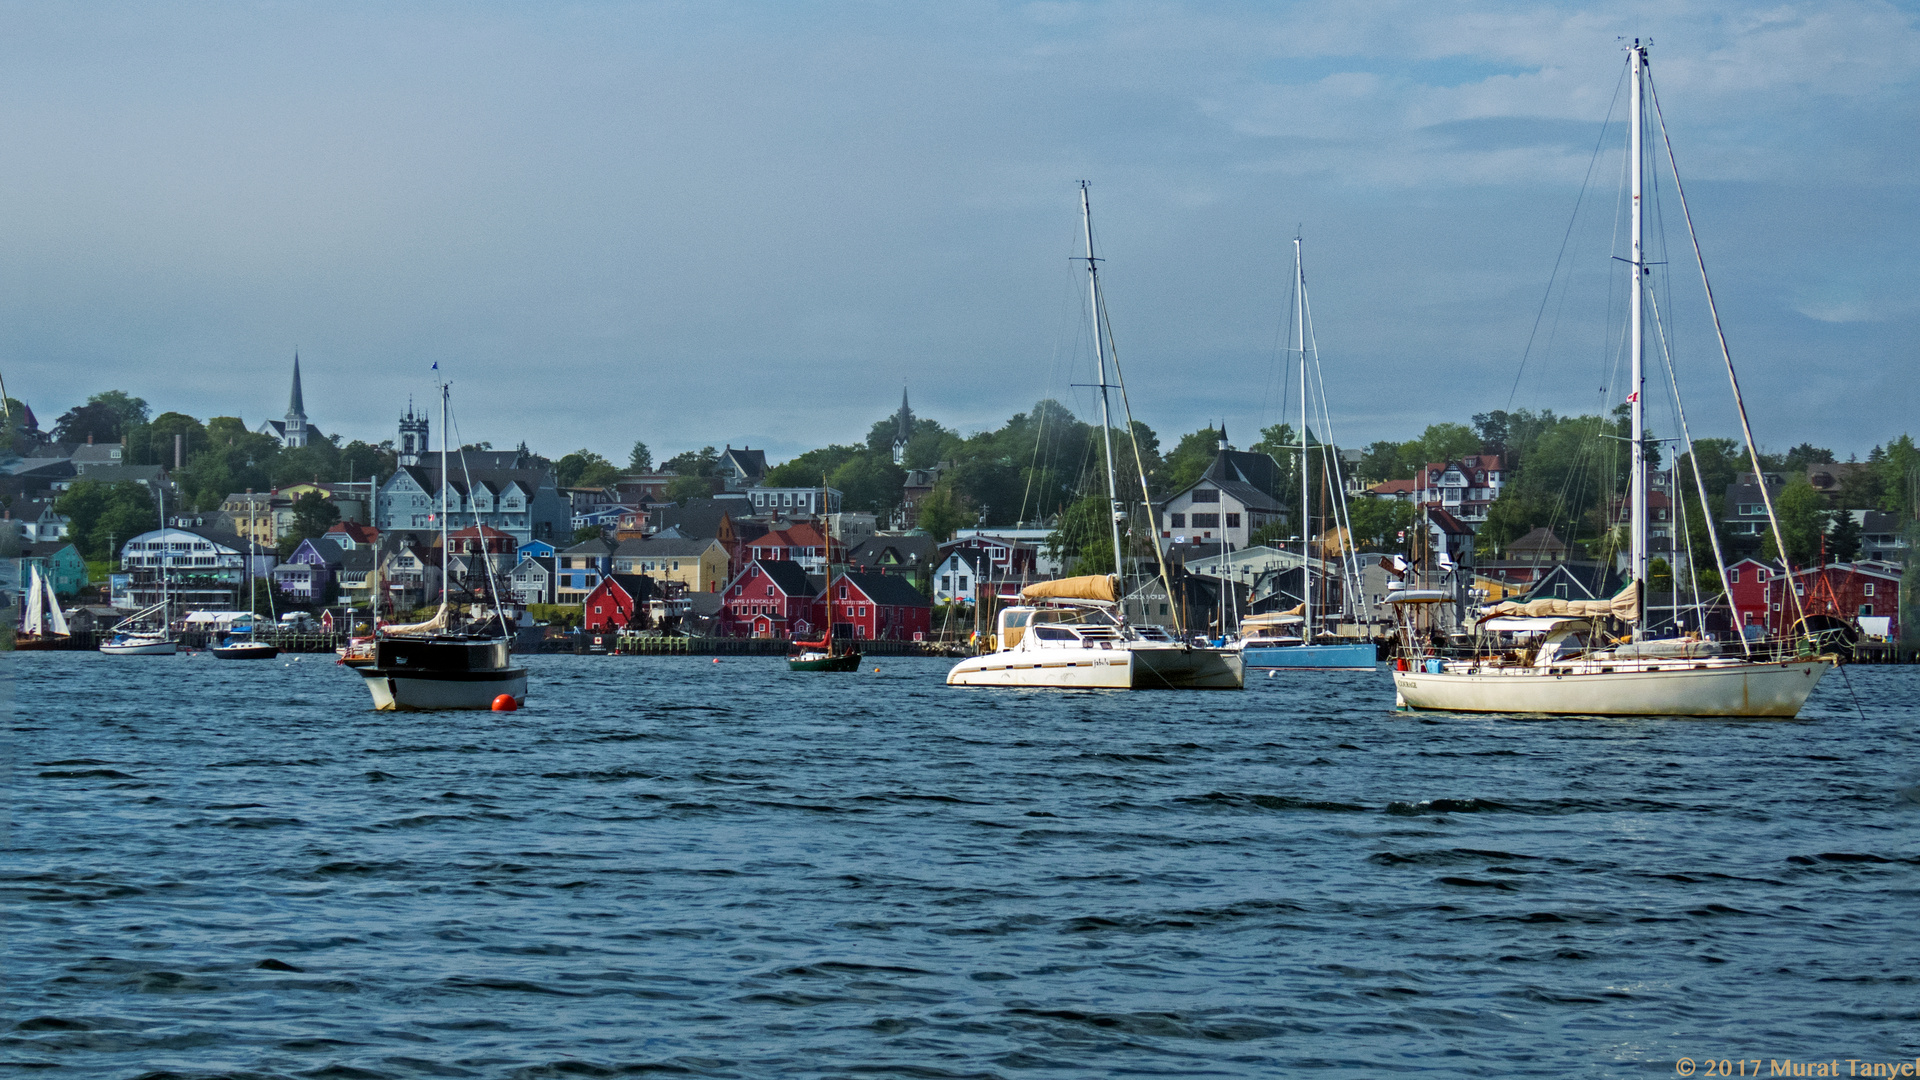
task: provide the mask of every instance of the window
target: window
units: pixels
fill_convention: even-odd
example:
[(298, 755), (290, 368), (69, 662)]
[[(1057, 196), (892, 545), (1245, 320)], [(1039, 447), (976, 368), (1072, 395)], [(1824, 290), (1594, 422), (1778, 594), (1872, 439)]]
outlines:
[(1875, 595), (1875, 582), (1866, 582), (1863, 586), (1863, 595), (1870, 597)]
[(1806, 586), (1805, 581), (1799, 581), (1794, 583), (1795, 594), (1798, 596), (1805, 596)]
[(596, 605), (594, 609), (595, 614), (602, 614), (602, 608), (600, 605)]
[(1225, 515), (1227, 528), (1239, 528), (1241, 524), (1241, 515), (1236, 513), (1229, 513)]
[(1201, 488), (1193, 491), (1190, 498), (1192, 503), (1217, 503), (1221, 500), (1219, 489)]
[(843, 583), (839, 588), (839, 599), (844, 600), (848, 599), (848, 587)]
[(867, 605), (859, 605), (857, 613), (858, 617), (865, 617), (867, 614)]
[(1185, 528), (1186, 524), (1186, 515), (1182, 513), (1174, 513), (1170, 515), (1170, 526), (1173, 528)]
[(1740, 581), (1740, 573), (1739, 569), (1735, 568), (1728, 571), (1728, 580), (1730, 584), (1738, 584)]
[(765, 587), (766, 596), (771, 597), (774, 595), (775, 591), (773, 585), (769, 585)]
[(952, 591), (953, 585), (953, 580), (952, 575), (942, 575), (940, 589), (944, 592), (948, 592)]
[(961, 591), (967, 591), (969, 586), (969, 579), (965, 576), (958, 577), (958, 589)]
[(1873, 614), (1873, 604), (1862, 604), (1859, 609), (1859, 615), (1863, 617), (1871, 617)]
[(1206, 514), (1194, 513), (1192, 517), (1192, 527), (1196, 529), (1210, 529), (1219, 527), (1220, 514), (1214, 513)]

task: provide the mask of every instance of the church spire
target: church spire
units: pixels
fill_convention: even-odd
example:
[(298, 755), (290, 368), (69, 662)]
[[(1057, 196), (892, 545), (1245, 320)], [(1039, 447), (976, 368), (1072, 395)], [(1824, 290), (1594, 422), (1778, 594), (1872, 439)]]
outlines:
[(899, 465), (903, 463), (907, 445), (911, 438), (914, 421), (914, 417), (908, 402), (907, 389), (903, 384), (902, 403), (896, 417), (896, 432), (892, 447), (893, 464)]
[(297, 419), (304, 421), (306, 417), (304, 406), (300, 372), (299, 357), (296, 349), (294, 356), (293, 370), (289, 410), (286, 418), (290, 420)]

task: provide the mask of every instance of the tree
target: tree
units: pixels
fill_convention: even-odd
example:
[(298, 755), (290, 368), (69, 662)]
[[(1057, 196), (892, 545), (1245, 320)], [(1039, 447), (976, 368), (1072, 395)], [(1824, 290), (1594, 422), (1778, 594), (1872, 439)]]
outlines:
[(1782, 471), (1805, 471), (1809, 466), (1821, 464), (1832, 464), (1835, 459), (1832, 451), (1803, 442), (1790, 449), (1786, 454), (1782, 463)]
[(1198, 480), (1217, 457), (1221, 430), (1208, 426), (1182, 436), (1172, 450), (1164, 456), (1162, 481), (1164, 492), (1171, 493), (1181, 491)]
[(376, 488), (392, 476), (398, 466), (396, 454), (391, 439), (374, 445), (355, 439), (347, 444), (340, 451), (335, 479), (356, 482), (372, 480)]
[(69, 410), (56, 421), (53, 433), (55, 441), (109, 443), (119, 440), (123, 431), (121, 415), (109, 406), (96, 403), (89, 403)]
[(698, 476), (682, 475), (669, 482), (666, 489), (667, 498), (683, 506), (692, 499), (709, 497), (714, 494), (716, 486), (712, 479)]
[[(1786, 545), (1786, 558), (1790, 563), (1804, 565), (1812, 563), (1819, 554), (1821, 537), (1825, 526), (1825, 500), (1809, 481), (1804, 472), (1799, 472), (1789, 480), (1774, 501), (1781, 535)], [(1781, 557), (1770, 528), (1763, 536), (1762, 549), (1764, 557), (1775, 560)]]
[(1352, 540), (1357, 550), (1367, 548), (1393, 550), (1399, 549), (1398, 534), (1411, 526), (1415, 517), (1415, 507), (1411, 501), (1387, 498), (1359, 498), (1349, 502), (1348, 515), (1352, 528)]
[(830, 474), (828, 484), (843, 493), (844, 506), (848, 509), (886, 514), (900, 504), (905, 476), (904, 469), (893, 464), (890, 456), (884, 457), (868, 452), (861, 452), (848, 460)]
[(939, 542), (944, 542), (951, 537), (955, 529), (965, 524), (971, 517), (963, 501), (955, 494), (952, 484), (944, 481), (918, 503), (917, 526)]
[(162, 414), (129, 434), (130, 456), (134, 464), (160, 464), (169, 468), (173, 467), (175, 436), (179, 437), (183, 454), (182, 464), (208, 449), (210, 444), (205, 426), (189, 415), (171, 411)]
[(1663, 557), (1655, 557), (1648, 564), (1648, 590), (1658, 593), (1671, 593), (1674, 588), (1674, 577), (1671, 564)]
[(636, 473), (647, 473), (652, 471), (654, 466), (652, 453), (646, 444), (642, 441), (636, 441), (630, 453), (629, 471)]
[(1830, 513), (1831, 526), (1827, 538), (1827, 555), (1833, 562), (1851, 562), (1861, 549), (1862, 532), (1852, 513), (1844, 509)]
[(106, 485), (96, 480), (82, 479), (73, 484), (56, 502), (55, 511), (69, 518), (69, 538), (86, 559), (100, 560), (115, 558), (115, 548), (133, 536), (152, 530), (158, 526), (157, 509), (151, 493), (144, 483), (128, 482)]
[(6, 415), (4, 430), (0, 430), (0, 449), (22, 455), (32, 446), (45, 441), (46, 436), (39, 428), (37, 419), (29, 407), (16, 399), (6, 398)]
[(1062, 514), (1058, 525), (1045, 541), (1049, 555), (1056, 560), (1072, 560), (1072, 572), (1078, 574), (1102, 574), (1115, 572), (1108, 499), (1100, 495), (1087, 495), (1076, 501)]
[(590, 450), (582, 449), (563, 456), (555, 467), (556, 479), (560, 487), (601, 487), (618, 481), (622, 473), (604, 457)]
[(697, 476), (702, 477), (711, 477), (717, 475), (719, 470), (719, 452), (713, 447), (709, 445), (698, 451), (686, 451), (669, 459), (661, 465), (661, 471), (685, 477)]
[(129, 429), (146, 423), (149, 415), (148, 404), (142, 399), (118, 390), (110, 390), (92, 395), (88, 400), (89, 405), (99, 405), (110, 411), (117, 417), (119, 429), (123, 432)]
[(603, 530), (599, 525), (582, 525), (574, 531), (572, 542), (576, 545), (592, 540), (603, 538), (604, 534)]
[(332, 500), (316, 492), (306, 492), (293, 502), (293, 534), (298, 540), (321, 536), (340, 518), (339, 510)]

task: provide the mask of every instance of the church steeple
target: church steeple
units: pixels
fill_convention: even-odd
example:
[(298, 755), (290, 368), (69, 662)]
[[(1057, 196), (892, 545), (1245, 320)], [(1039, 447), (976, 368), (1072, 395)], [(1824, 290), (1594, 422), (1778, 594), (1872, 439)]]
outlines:
[(289, 447), (304, 447), (307, 443), (307, 418), (304, 407), (298, 354), (295, 350), (289, 409), (285, 417), (285, 445)]
[(903, 385), (902, 403), (895, 417), (896, 423), (896, 433), (891, 447), (894, 465), (902, 465), (908, 443), (911, 439), (914, 417), (908, 402), (907, 390)]

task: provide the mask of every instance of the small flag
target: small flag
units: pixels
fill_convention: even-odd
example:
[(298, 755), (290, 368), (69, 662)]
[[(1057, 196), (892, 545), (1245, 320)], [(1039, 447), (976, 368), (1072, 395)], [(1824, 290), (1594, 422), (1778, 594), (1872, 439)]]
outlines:
[(438, 364), (436, 360), (431, 366), (431, 370), (438, 371)]
[(1626, 400), (1629, 404), (1637, 402), (1639, 400), (1640, 394), (1638, 390), (1630, 394)]

